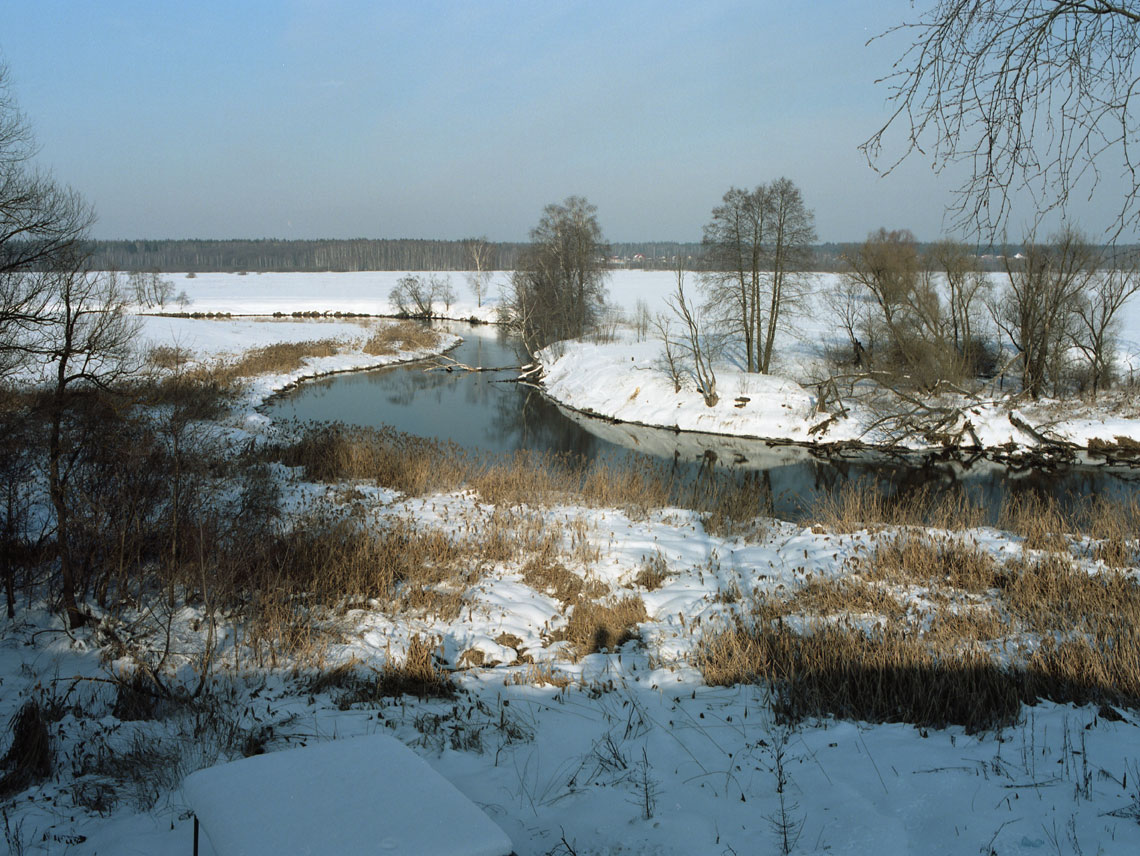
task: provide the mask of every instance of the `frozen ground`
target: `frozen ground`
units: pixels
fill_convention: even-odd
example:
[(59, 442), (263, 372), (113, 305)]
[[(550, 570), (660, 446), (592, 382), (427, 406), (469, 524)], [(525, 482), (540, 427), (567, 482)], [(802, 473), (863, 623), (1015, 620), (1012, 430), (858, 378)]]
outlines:
[[(321, 653), (325, 668), (352, 662), (363, 675), (402, 655), (409, 638), (430, 637), (460, 690), (454, 699), (418, 701), (410, 697), (360, 701), (334, 684), (315, 690), (310, 669), (260, 663), (242, 645), (241, 620), (221, 618), (214, 693), (220, 701), (208, 714), (176, 711), (157, 721), (122, 721), (113, 715), (114, 692), (100, 680), (125, 663), (107, 662), (107, 642), (90, 629), (68, 634), (40, 607), (25, 608), (0, 636), (1, 716), (9, 716), (26, 696), (46, 692), (63, 712), (52, 728), (60, 766), (55, 776), (6, 805), (10, 828), (27, 853), (176, 855), (187, 852), (192, 829), (180, 776), (222, 760), (225, 734), (254, 735), (270, 751), (375, 733), (393, 734), (415, 751), (505, 830), (518, 854), (732, 854), (781, 852), (785, 829), (795, 854), (1135, 853), (1140, 846), (1140, 724), (1132, 713), (1044, 704), (1025, 709), (1018, 725), (986, 734), (824, 720), (789, 727), (775, 722), (763, 687), (706, 687), (689, 659), (702, 628), (731, 613), (740, 597), (850, 572), (845, 562), (873, 542), (873, 532), (842, 536), (775, 522), (747, 539), (710, 535), (693, 512), (666, 509), (643, 517), (614, 510), (565, 507), (514, 510), (548, 531), (566, 531), (565, 551), (594, 557), (567, 563), (573, 572), (622, 594), (642, 596), (649, 617), (621, 650), (573, 659), (564, 643), (550, 639), (567, 619), (556, 597), (527, 583), (518, 563), (490, 566), (463, 595), (464, 607), (455, 618), (361, 608), (325, 618), (340, 640)], [(495, 510), (462, 493), (401, 500), (390, 492), (358, 485), (357, 502), (378, 519), (399, 517), (457, 532), (477, 529)], [(205, 616), (200, 607), (181, 607), (169, 621), (179, 660), (191, 664), (202, 641)], [(119, 637), (162, 644), (162, 615), (139, 616), (118, 628)], [(332, 801), (356, 806), (374, 786), (369, 776), (354, 775), (330, 785)], [(1020, 552), (1018, 539), (985, 528), (965, 534), (999, 557)], [(634, 581), (647, 560), (655, 559), (667, 575), (663, 586), (649, 591)], [(258, 801), (254, 792), (235, 797), (233, 811), (241, 815), (242, 800)], [(314, 487), (295, 482), (291, 490), (313, 497)], [(133, 760), (121, 766), (108, 763), (116, 751)], [(912, 608), (929, 608), (918, 591)], [(377, 801), (375, 813), (399, 809)]]
[[(118, 716), (109, 674), (128, 665), (104, 628), (67, 632), (42, 603), (22, 604), (16, 621), (0, 620), (0, 723), (33, 694), (56, 702), (52, 731), (58, 768), (49, 780), (3, 803), (4, 840), (12, 854), (186, 854), (193, 834), (181, 778), (236, 755), (252, 744), (275, 750), (382, 732), (399, 738), (507, 832), (519, 856), (725, 854), (794, 852), (808, 854), (1140, 853), (1140, 722), (1133, 712), (1047, 704), (1026, 707), (1016, 726), (981, 734), (823, 719), (791, 727), (775, 722), (764, 687), (706, 687), (690, 659), (703, 629), (727, 618), (751, 591), (775, 591), (850, 573), (849, 561), (882, 534), (865, 531), (844, 535), (773, 521), (747, 536), (715, 535), (693, 511), (669, 509), (646, 513), (573, 506), (497, 509), (464, 492), (412, 498), (366, 485), (322, 488), (279, 466), (275, 471), (290, 508), (345, 496), (378, 522), (400, 518), (456, 536), (489, 527), (496, 513), (515, 515), (535, 531), (561, 532), (563, 558), (572, 574), (645, 603), (647, 618), (621, 650), (576, 658), (555, 635), (567, 622), (566, 607), (511, 560), (486, 566), (462, 593), (462, 609), (453, 618), (362, 605), (320, 620), (332, 640), (320, 652), (320, 668), (350, 663), (365, 676), (402, 656), (413, 638), (430, 638), (459, 689), (456, 698), (420, 701), (410, 697), (355, 700), (338, 686), (313, 684), (314, 663), (259, 661), (240, 616), (220, 616), (211, 711), (177, 710), (152, 721)], [(175, 279), (200, 312), (376, 311), (396, 274), (203, 275)], [(203, 358), (285, 339), (364, 338), (356, 321), (147, 320), (146, 336), (156, 343), (178, 344)], [(169, 632), (184, 681), (193, 682), (209, 622), (200, 604), (165, 610), (159, 601), (111, 627), (120, 640), (160, 648)], [(803, 431), (811, 395), (787, 381), (759, 380), (740, 391), (724, 381), (731, 424), (754, 433)], [(650, 345), (626, 352), (629, 372), (610, 367), (604, 349), (582, 357), (581, 372), (598, 371), (592, 386), (665, 425), (654, 413), (696, 409), (659, 401)], [(672, 286), (669, 274), (615, 274), (610, 293), (630, 309), (638, 298), (660, 301)], [(1019, 538), (987, 528), (964, 533), (996, 557), (1016, 556), (1026, 549)], [(245, 408), (239, 430), (262, 438), (275, 429)], [(337, 782), (346, 799), (368, 793), (370, 776)], [(637, 582), (647, 564), (663, 572), (663, 585), (650, 589)], [(309, 366), (300, 375), (357, 367), (347, 361)], [(790, 351), (808, 360), (812, 335), (807, 329)], [(254, 399), (297, 378), (264, 379)], [(913, 610), (930, 609), (921, 590), (906, 595)], [(788, 406), (756, 417), (762, 397)], [(731, 406), (737, 394), (752, 399), (740, 411)], [(551, 363), (552, 384), (568, 364)], [(399, 810), (398, 804), (373, 806), (376, 813)]]

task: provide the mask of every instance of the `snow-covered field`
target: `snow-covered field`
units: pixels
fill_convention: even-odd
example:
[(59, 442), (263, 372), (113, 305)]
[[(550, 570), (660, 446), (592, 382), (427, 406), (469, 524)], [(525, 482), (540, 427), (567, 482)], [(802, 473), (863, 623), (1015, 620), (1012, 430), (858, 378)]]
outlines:
[[(51, 778), (2, 802), (4, 840), (12, 854), (188, 854), (193, 827), (181, 778), (255, 747), (271, 751), (378, 733), (397, 736), (507, 833), (518, 856), (798, 853), (813, 854), (1140, 853), (1140, 720), (1135, 711), (1044, 703), (1024, 708), (1017, 724), (981, 733), (824, 719), (780, 723), (764, 686), (709, 687), (693, 662), (703, 634), (747, 610), (751, 594), (785, 595), (818, 580), (845, 579), (892, 529), (877, 526), (847, 534), (775, 521), (741, 532), (719, 532), (692, 510), (612, 508), (567, 504), (493, 506), (467, 490), (408, 497), (372, 484), (314, 485), (279, 464), (271, 472), (291, 510), (328, 502), (345, 505), (377, 528), (402, 520), (417, 534), (437, 532), (456, 542), (490, 532), (504, 520), (536, 544), (553, 538), (554, 556), (520, 550), (472, 565), (459, 588), (441, 588), (458, 609), (392, 609), (380, 603), (353, 603), (311, 618), (316, 641), (306, 658), (270, 660), (249, 646), (251, 630), (240, 613), (221, 614), (213, 625), (201, 602), (165, 609), (161, 598), (102, 626), (70, 631), (41, 603), (22, 603), (17, 620), (0, 622), (0, 722), (34, 696), (52, 706), (56, 767)], [(572, 405), (652, 424), (802, 438), (811, 422), (811, 394), (791, 380), (721, 375), (726, 406), (711, 419), (703, 404), (678, 401), (653, 365), (656, 345), (635, 343), (620, 352), (613, 346), (572, 345), (548, 365), (547, 385)], [(345, 349), (286, 376), (259, 379), (229, 430), (258, 443), (277, 430), (249, 407), (298, 377), (362, 367), (369, 358), (358, 348), (373, 320), (200, 320), (145, 317), (144, 338), (207, 359), (278, 341), (342, 339)], [(187, 289), (195, 313), (380, 312), (397, 274), (175, 275), (176, 290)], [(176, 681), (194, 684), (210, 628), (217, 632), (211, 705), (175, 707), (161, 717), (135, 720), (118, 708), (109, 675), (132, 666), (125, 650), (172, 647)], [(533, 573), (541, 556), (609, 601), (640, 598), (646, 614), (619, 649), (579, 655), (564, 637), (575, 606)], [(401, 659), (417, 639), (428, 639), (458, 688), (453, 699), (352, 695), (346, 674), (368, 676)], [(629, 310), (642, 298), (656, 311), (673, 283), (670, 273), (617, 272), (610, 296)], [(957, 533), (998, 562), (1039, 557), (1022, 536), (979, 527)], [(789, 344), (788, 374), (803, 370), (825, 329), (815, 318)], [(925, 621), (940, 602), (927, 588), (891, 588), (904, 613)], [(357, 805), (375, 784), (366, 775), (331, 784), (330, 802)], [(1105, 572), (1091, 544), (1072, 545), (1081, 573)], [(470, 316), (460, 278), (455, 317)], [(399, 800), (372, 806), (376, 813), (402, 811)], [(847, 618), (869, 627), (881, 617), (860, 613)], [(1140, 323), (1124, 334), (1140, 340)]]

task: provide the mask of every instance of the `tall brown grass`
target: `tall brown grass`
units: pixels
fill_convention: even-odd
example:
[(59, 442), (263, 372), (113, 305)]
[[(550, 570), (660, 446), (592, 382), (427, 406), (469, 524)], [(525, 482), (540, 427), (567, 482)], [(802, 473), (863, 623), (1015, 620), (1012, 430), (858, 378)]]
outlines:
[(424, 350), (436, 348), (441, 340), (441, 334), (426, 324), (413, 321), (404, 321), (397, 323), (383, 325), (363, 345), (364, 352), (371, 355), (391, 355), (403, 350)]
[[(709, 684), (764, 682), (774, 687), (779, 712), (785, 717), (832, 716), (879, 721), (904, 721), (926, 726), (962, 725), (971, 730), (997, 728), (1016, 721), (1022, 703), (1044, 698), (1062, 702), (1101, 702), (1140, 708), (1140, 585), (1131, 574), (1112, 569), (1089, 570), (1067, 552), (1047, 552), (1061, 544), (1053, 536), (1067, 526), (1049, 507), (1039, 519), (1021, 508), (1017, 511), (1023, 532), (1037, 533), (1025, 553), (1001, 562), (979, 547), (954, 536), (893, 530), (880, 533), (871, 552), (848, 562), (852, 576), (831, 580), (811, 579), (782, 595), (753, 598), (733, 622), (703, 634), (695, 661)], [(897, 593), (920, 586), (929, 612), (915, 613), (901, 605)], [(795, 624), (803, 630), (793, 631), (790, 616), (806, 616)]]
[(972, 499), (960, 488), (940, 489), (925, 487), (910, 491), (885, 494), (874, 484), (852, 482), (843, 485), (840, 489), (819, 499), (814, 506), (806, 511), (805, 517), (834, 531), (848, 533), (875, 526), (927, 526), (942, 529), (965, 529), (984, 525), (986, 517), (985, 509)]

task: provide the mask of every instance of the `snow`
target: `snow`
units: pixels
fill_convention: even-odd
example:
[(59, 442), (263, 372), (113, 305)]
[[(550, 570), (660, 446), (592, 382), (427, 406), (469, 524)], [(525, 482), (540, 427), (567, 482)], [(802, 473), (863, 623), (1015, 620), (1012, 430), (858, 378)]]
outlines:
[(263, 856), (377, 852), (415, 856), (506, 856), (513, 850), (509, 838), (481, 811), (419, 757), (392, 736), (380, 734), (255, 756), (201, 770), (187, 777), (182, 790), (218, 856)]
[[(174, 284), (175, 293), (185, 291), (191, 302), (184, 311), (195, 313), (229, 313), (235, 315), (264, 315), (302, 313), (351, 313), (379, 315), (392, 315), (397, 310), (388, 297), (400, 278), (408, 275), (427, 276), (424, 272), (390, 271), (364, 271), (348, 273), (328, 272), (251, 273), (247, 274), (205, 272), (196, 274), (174, 273), (165, 276)], [(448, 307), (439, 302), (433, 307), (438, 316), (456, 319), (476, 318), (489, 322), (496, 320), (499, 293), (510, 275), (505, 272), (490, 273), (487, 293), (480, 306), (471, 293), (464, 272), (435, 272), (436, 276), (449, 281), (458, 298)], [(180, 312), (180, 306), (172, 303), (164, 307), (167, 313)]]
[[(786, 829), (794, 854), (1140, 853), (1140, 721), (1134, 712), (1044, 703), (1025, 708), (1014, 726), (986, 733), (821, 719), (790, 725), (775, 720), (768, 687), (708, 687), (691, 663), (702, 632), (731, 616), (750, 595), (789, 591), (811, 576), (839, 578), (890, 529), (842, 534), (769, 519), (747, 537), (709, 533), (697, 513), (684, 509), (632, 510), (567, 506), (510, 508), (540, 533), (559, 533), (559, 558), (577, 575), (644, 601), (648, 617), (620, 650), (575, 658), (551, 634), (568, 621), (563, 603), (526, 583), (525, 569), (512, 560), (480, 563), (456, 617), (394, 611), (371, 602), (311, 619), (326, 641), (312, 657), (259, 663), (241, 616), (219, 616), (211, 701), (147, 721), (119, 720), (107, 675), (124, 667), (106, 633), (162, 651), (188, 680), (196, 679), (207, 626), (204, 607), (142, 603), (118, 623), (68, 632), (45, 603), (21, 602), (16, 620), (0, 619), (0, 723), (30, 697), (53, 700), (54, 777), (2, 801), (6, 845), (12, 853), (173, 855), (189, 853), (193, 810), (199, 811), (216, 853), (362, 852), (477, 853), (557, 854), (646, 856), (780, 852)], [(721, 403), (710, 411), (691, 387), (678, 397), (656, 364), (660, 347), (651, 342), (570, 343), (545, 355), (548, 389), (569, 405), (635, 422), (696, 430), (804, 440), (815, 421), (813, 389), (801, 383), (827, 330), (810, 317), (788, 344), (776, 378), (721, 371)], [(154, 344), (179, 345), (202, 361), (274, 342), (332, 338), (345, 342), (341, 353), (253, 384), (236, 430), (263, 437), (274, 427), (252, 408), (267, 395), (306, 376), (421, 356), (368, 357), (358, 348), (376, 319), (191, 319), (145, 316), (143, 337)], [(198, 312), (379, 312), (398, 274), (175, 274)], [(413, 638), (429, 638), (458, 689), (455, 699), (383, 698), (361, 702), (310, 682), (316, 668), (351, 667), (366, 677), (404, 653)], [(361, 514), (376, 524), (402, 519), (458, 539), (489, 529), (496, 510), (464, 491), (416, 498), (361, 483), (352, 487)], [(642, 298), (656, 311), (671, 287), (671, 273), (615, 272), (609, 293), (628, 310)], [(1138, 435), (1133, 415), (1077, 411), (1054, 428), (1070, 437)], [(343, 489), (306, 483), (279, 466), (273, 470), (288, 508), (309, 509)], [(1014, 535), (983, 527), (959, 534), (1000, 558), (1022, 556), (1025, 545)], [(975, 427), (988, 441), (1024, 440), (998, 408), (976, 414)], [(656, 440), (637, 425), (588, 421), (594, 431), (645, 445)], [(647, 559), (665, 566), (665, 583), (651, 592), (636, 582)], [(245, 737), (260, 736), (268, 754), (230, 763)], [(831, 427), (827, 440), (861, 435), (858, 414)], [(796, 446), (773, 446), (772, 459), (794, 464), (806, 454)], [(903, 592), (909, 610), (930, 611), (928, 592)], [(1125, 325), (1125, 343), (1140, 341), (1140, 315), (1134, 310)], [(726, 457), (737, 449), (728, 435), (721, 440)]]

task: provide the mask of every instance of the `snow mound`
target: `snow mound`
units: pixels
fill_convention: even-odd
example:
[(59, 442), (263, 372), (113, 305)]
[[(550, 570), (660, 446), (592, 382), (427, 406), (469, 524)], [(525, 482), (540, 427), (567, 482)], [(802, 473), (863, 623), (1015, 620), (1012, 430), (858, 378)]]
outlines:
[(183, 791), (218, 856), (276, 856), (280, 854), (347, 854), (377, 852), (417, 856), (505, 856), (513, 850), (509, 838), (483, 812), (411, 750), (386, 733), (256, 756), (198, 771), (185, 779)]

